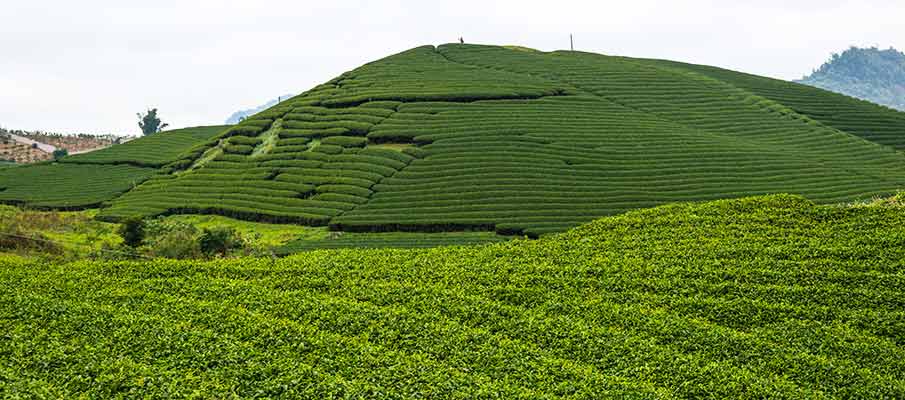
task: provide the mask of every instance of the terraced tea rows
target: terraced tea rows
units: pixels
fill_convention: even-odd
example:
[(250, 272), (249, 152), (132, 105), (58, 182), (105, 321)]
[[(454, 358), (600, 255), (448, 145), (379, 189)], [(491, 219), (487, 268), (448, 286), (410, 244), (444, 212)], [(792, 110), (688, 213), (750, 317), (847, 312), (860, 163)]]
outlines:
[[(393, 112), (394, 103), (371, 104), (367, 107), (344, 108), (342, 113), (332, 113), (326, 108), (313, 106), (310, 97), (316, 96), (317, 90), (307, 93), (309, 99), (285, 102), (280, 112), (256, 116), (245, 121), (243, 125), (226, 132), (218, 145), (207, 150), (213, 156), (209, 162), (191, 167), (187, 172), (160, 176), (128, 194), (103, 211), (101, 218), (114, 219), (132, 215), (156, 215), (176, 213), (212, 213), (244, 219), (324, 225), (333, 217), (366, 201), (372, 192), (371, 187), (380, 180), (395, 173), (415, 157), (398, 151), (364, 148), (361, 136), (372, 126)], [(246, 129), (256, 125), (259, 129)]]
[(62, 162), (85, 164), (127, 164), (136, 166), (156, 168), (168, 164), (193, 147), (206, 142), (225, 130), (228, 126), (204, 126), (167, 131), (142, 137), (126, 143), (87, 153), (64, 158)]
[(367, 250), (319, 251), (281, 260), (253, 259), (189, 262), (76, 263), (57, 266), (0, 257), (0, 347), (10, 362), (0, 365), (0, 391), (13, 396), (36, 393), (51, 398), (181, 397), (362, 398), (905, 398), (904, 324), (905, 214), (900, 207), (820, 208), (788, 195), (694, 205), (674, 205), (604, 219), (559, 236), (493, 245), (422, 250)]
[(663, 60), (643, 60), (647, 62), (693, 71), (731, 84), (748, 91), (783, 104), (797, 112), (832, 127), (861, 137), (871, 141), (889, 146), (905, 152), (905, 113), (865, 101), (806, 85), (802, 85), (708, 66), (695, 65)]
[(94, 207), (131, 189), (147, 179), (157, 171), (152, 169), (123, 165), (88, 165), (48, 164), (42, 164), (9, 168), (0, 168), (0, 202), (10, 204), (19, 204), (36, 207), (71, 209)]
[(428, 100), (440, 98), (465, 103), (485, 98), (534, 98), (561, 94), (563, 90), (545, 81), (524, 79), (520, 76), (503, 72), (489, 73), (479, 79), (463, 79), (483, 70), (448, 62), (431, 47), (422, 47), (400, 55), (391, 61), (371, 64), (285, 102), (244, 122), (221, 135), (221, 143), (205, 150), (212, 161), (189, 167), (189, 171), (159, 177), (116, 201), (100, 215), (103, 219), (117, 219), (132, 215), (156, 215), (172, 213), (215, 213), (239, 218), (321, 225), (369, 200), (377, 183), (393, 175), (423, 154), (414, 148), (392, 149), (385, 144), (406, 144), (411, 140), (403, 135), (369, 136), (370, 132), (396, 113), (400, 106), (408, 101), (423, 104)]

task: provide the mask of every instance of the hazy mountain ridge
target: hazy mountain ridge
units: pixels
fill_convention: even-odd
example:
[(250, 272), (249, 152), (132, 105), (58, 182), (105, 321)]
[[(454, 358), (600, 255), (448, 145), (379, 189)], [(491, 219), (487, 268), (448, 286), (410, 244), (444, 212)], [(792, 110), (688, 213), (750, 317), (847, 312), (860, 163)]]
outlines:
[(225, 123), (230, 125), (239, 123), (242, 119), (246, 118), (251, 115), (255, 114), (273, 106), (277, 104), (282, 100), (286, 100), (292, 97), (294, 94), (286, 94), (271, 100), (264, 104), (254, 108), (242, 110), (236, 112), (231, 115), (225, 122)]
[(862, 48), (852, 47), (840, 54), (833, 54), (831, 59), (810, 75), (805, 77), (797, 82), (848, 95), (900, 110), (905, 112), (905, 54), (893, 48), (881, 50), (875, 47), (869, 48)]

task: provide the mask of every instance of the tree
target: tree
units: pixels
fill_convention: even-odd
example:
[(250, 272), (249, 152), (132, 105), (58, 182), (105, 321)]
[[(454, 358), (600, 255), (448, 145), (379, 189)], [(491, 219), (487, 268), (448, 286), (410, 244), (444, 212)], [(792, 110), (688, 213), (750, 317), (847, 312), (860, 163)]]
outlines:
[(60, 148), (62, 149), (57, 149), (53, 151), (52, 155), (54, 160), (57, 160), (68, 155), (68, 151), (65, 149)]
[(139, 118), (139, 127), (141, 128), (143, 135), (148, 135), (160, 132), (169, 125), (162, 122), (157, 115), (158, 109), (154, 108), (148, 110), (144, 115), (140, 114), (136, 114)]
[(123, 221), (118, 233), (122, 238), (125, 245), (134, 248), (139, 247), (143, 243), (145, 236), (144, 222), (141, 218), (133, 217)]

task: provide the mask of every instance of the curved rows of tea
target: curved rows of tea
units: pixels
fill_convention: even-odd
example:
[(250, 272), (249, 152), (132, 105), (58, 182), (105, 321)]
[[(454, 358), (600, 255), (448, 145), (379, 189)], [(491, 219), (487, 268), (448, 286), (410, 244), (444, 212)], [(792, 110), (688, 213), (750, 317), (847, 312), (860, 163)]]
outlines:
[(697, 65), (661, 60), (644, 60), (644, 61), (672, 67), (680, 68), (709, 76), (732, 84), (745, 90), (786, 105), (797, 112), (840, 130), (856, 135), (874, 142), (890, 146), (901, 151), (905, 150), (905, 113), (862, 100), (814, 87), (707, 66)]
[(280, 260), (252, 259), (206, 262), (81, 262), (58, 266), (0, 257), (0, 391), (10, 396), (109, 398), (113, 397), (478, 398), (900, 398), (905, 396), (905, 210), (891, 207), (821, 207), (794, 196), (771, 196), (700, 204), (679, 204), (607, 218), (565, 233), (536, 241), (424, 250), (365, 249), (320, 251)]
[[(132, 215), (157, 215), (171, 213), (215, 213), (238, 218), (321, 225), (369, 200), (377, 183), (395, 174), (421, 155), (416, 151), (399, 151), (370, 145), (406, 142), (406, 138), (385, 136), (371, 141), (369, 133), (394, 115), (405, 101), (423, 105), (425, 100), (438, 99), (467, 103), (486, 98), (537, 98), (562, 94), (563, 90), (545, 81), (526, 79), (518, 75), (502, 72), (483, 74), (483, 69), (450, 63), (431, 47), (422, 47), (399, 55), (386, 62), (370, 64), (280, 104), (243, 122), (259, 129), (232, 128), (221, 137), (227, 141), (219, 145), (220, 153), (204, 165), (186, 172), (160, 176), (117, 200), (101, 213), (101, 218), (113, 220)], [(465, 78), (481, 72), (480, 79)], [(269, 137), (272, 145), (263, 147)]]
[(66, 163), (97, 164), (127, 164), (144, 167), (160, 167), (176, 160), (181, 155), (195, 146), (208, 141), (228, 128), (228, 126), (204, 126), (167, 131), (141, 137), (123, 144), (112, 146), (96, 151), (67, 157), (60, 161)]
[(68, 209), (96, 207), (103, 202), (114, 198), (138, 185), (157, 172), (153, 169), (126, 165), (78, 165), (44, 163), (5, 169), (0, 169), (0, 203), (19, 204), (34, 207)]
[[(333, 113), (327, 108), (313, 106), (310, 99), (319, 91), (305, 93), (306, 98), (287, 101), (282, 106), (282, 112), (255, 116), (245, 121), (245, 125), (266, 120), (257, 130), (234, 129), (227, 132), (219, 153), (203, 165), (185, 172), (159, 176), (119, 199), (102, 212), (101, 218), (116, 219), (132, 215), (157, 215), (173, 213), (213, 213), (237, 218), (277, 222), (291, 222), (312, 225), (326, 225), (329, 219), (366, 201), (372, 192), (371, 188), (376, 182), (406, 166), (415, 157), (397, 151), (364, 148), (356, 135), (361, 135), (393, 111), (394, 104), (390, 103), (360, 107), (345, 108), (342, 113)], [(270, 147), (263, 149), (266, 137), (272, 137)]]
[(0, 202), (40, 207), (65, 209), (97, 207), (121, 195), (161, 172), (160, 167), (174, 161), (192, 148), (210, 140), (224, 130), (225, 126), (211, 126), (174, 130), (147, 136), (92, 152), (65, 157), (57, 164), (48, 163), (23, 166), (12, 171), (0, 172)]

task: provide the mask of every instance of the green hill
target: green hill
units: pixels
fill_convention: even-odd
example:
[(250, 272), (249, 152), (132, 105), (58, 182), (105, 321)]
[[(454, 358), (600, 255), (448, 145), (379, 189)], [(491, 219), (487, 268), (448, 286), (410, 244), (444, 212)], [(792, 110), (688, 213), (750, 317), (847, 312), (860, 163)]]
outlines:
[(132, 215), (217, 214), (243, 219), (325, 226), (348, 232), (416, 231), (427, 232), (476, 230), (536, 236), (564, 230), (600, 217), (677, 201), (706, 200), (774, 193), (794, 193), (821, 203), (847, 202), (888, 194), (905, 187), (905, 115), (817, 89), (703, 66), (564, 51), (547, 53), (502, 47), (458, 44), (420, 47), (364, 65), (254, 116), (234, 127), (166, 153), (148, 141), (134, 144), (129, 153), (68, 159), (63, 162), (164, 166), (124, 196), (109, 196), (98, 218), (116, 220)]
[(833, 54), (830, 59), (810, 75), (803, 78), (800, 83), (822, 88), (884, 105), (905, 112), (905, 54), (892, 48), (881, 50), (875, 47), (871, 48), (862, 48), (852, 47), (840, 54)]
[(905, 280), (905, 212), (900, 208), (818, 206), (794, 196), (772, 196), (698, 204), (678, 204), (606, 218), (553, 237), (473, 247), (452, 247), (423, 250), (364, 249), (319, 251), (279, 260), (249, 259), (202, 262), (82, 262), (60, 265), (0, 257), (0, 359), (0, 391), (10, 397), (87, 398), (145, 397), (266, 398), (905, 398)]

